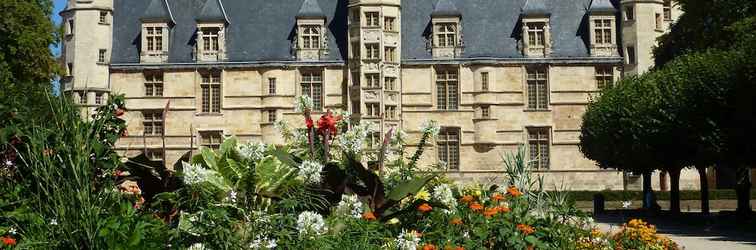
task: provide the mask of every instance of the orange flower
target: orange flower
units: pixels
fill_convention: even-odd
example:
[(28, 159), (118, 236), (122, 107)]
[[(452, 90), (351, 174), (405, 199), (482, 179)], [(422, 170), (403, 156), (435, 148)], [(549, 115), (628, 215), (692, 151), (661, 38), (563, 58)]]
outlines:
[(12, 246), (16, 245), (16, 243), (17, 243), (15, 239), (11, 237), (0, 237), (0, 240), (2, 240), (3, 245)]
[(531, 226), (524, 224), (519, 224), (516, 226), (518, 230), (520, 230), (523, 234), (528, 235), (529, 235), (535, 232), (535, 229)]
[(473, 202), (473, 203), (469, 205), (469, 208), (473, 210), (474, 211), (478, 211), (483, 209), (483, 206), (477, 202)]
[(490, 208), (485, 210), (483, 213), (484, 216), (489, 218), (495, 215), (499, 212), (499, 209), (495, 207), (494, 208)]
[(519, 191), (517, 187), (515, 186), (511, 186), (507, 189), (507, 193), (514, 197), (517, 197), (522, 195), (523, 193)]
[(498, 209), (498, 210), (503, 213), (507, 213), (511, 211), (511, 209), (509, 207), (505, 206), (500, 206), (496, 208)]
[(428, 212), (432, 210), (432, 208), (428, 203), (424, 203), (420, 205), (417, 209), (418, 211), (423, 212), (423, 213)]
[(422, 248), (422, 250), (435, 250), (437, 249), (435, 245), (428, 243), (429, 244), (425, 244)]
[(473, 201), (474, 200), (473, 196), (469, 195), (464, 195), (461, 199), (461, 201), (465, 203), (469, 203)]
[(462, 225), (463, 223), (462, 219), (458, 218), (455, 218), (451, 220), (451, 223), (455, 225)]
[(362, 218), (368, 221), (372, 221), (377, 219), (376, 218), (374, 214), (372, 213), (374, 212), (365, 212), (362, 216)]
[(497, 201), (504, 200), (505, 197), (501, 194), (500, 193), (496, 193), (492, 195), (491, 198), (493, 201)]
[(459, 246), (454, 249), (456, 250), (464, 250), (464, 247), (460, 246)]

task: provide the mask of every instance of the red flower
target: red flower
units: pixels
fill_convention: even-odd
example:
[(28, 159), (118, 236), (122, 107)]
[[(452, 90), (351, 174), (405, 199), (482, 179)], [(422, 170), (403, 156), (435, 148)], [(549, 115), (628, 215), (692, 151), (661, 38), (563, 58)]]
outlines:
[(16, 240), (14, 238), (7, 236), (9, 237), (0, 237), (0, 239), (4, 245), (11, 246), (17, 245), (15, 244), (17, 243)]
[(313, 127), (314, 125), (314, 123), (312, 119), (308, 117), (307, 116), (305, 120), (307, 128), (309, 129)]
[(337, 132), (336, 124), (339, 119), (340, 121), (340, 117), (337, 117), (339, 118), (333, 116), (331, 111), (329, 110), (325, 113), (327, 114), (322, 115), (318, 122), (318, 133), (322, 135), (324, 135), (327, 131), (333, 136), (335, 136)]

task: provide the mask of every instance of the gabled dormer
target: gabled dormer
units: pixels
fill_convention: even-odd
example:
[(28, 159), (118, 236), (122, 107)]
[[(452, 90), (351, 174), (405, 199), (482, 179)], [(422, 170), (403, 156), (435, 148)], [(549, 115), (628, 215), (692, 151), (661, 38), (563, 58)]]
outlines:
[(461, 56), (463, 50), (461, 16), (461, 13), (454, 4), (452, 0), (438, 0), (434, 6), (434, 10), (431, 14), (431, 23), (432, 27), (431, 42), (431, 51), (433, 58), (453, 58)]
[(141, 23), (141, 35), (140, 58), (140, 62), (145, 63), (165, 63), (168, 59), (170, 40), (170, 29), (175, 23), (170, 7), (167, 0), (152, 0), (143, 14), (140, 19)]
[(299, 10), (296, 16), (296, 38), (293, 42), (293, 46), (295, 51), (297, 60), (320, 60), (328, 55), (328, 51), (327, 30), (325, 25), (327, 17), (323, 12), (316, 0), (305, 0)]
[(613, 5), (610, 0), (592, 0), (588, 13), (590, 44), (590, 52), (591, 56), (603, 57), (612, 56), (618, 56), (617, 41), (616, 14), (618, 10)]
[(229, 23), (226, 13), (221, 0), (206, 0), (198, 16), (196, 17), (197, 29), (195, 53), (195, 61), (202, 62), (222, 61), (226, 59), (226, 28)]
[(530, 57), (547, 57), (551, 52), (551, 46), (550, 19), (551, 13), (546, 4), (546, 0), (527, 0), (521, 12), (522, 32), (522, 42), (523, 55)]

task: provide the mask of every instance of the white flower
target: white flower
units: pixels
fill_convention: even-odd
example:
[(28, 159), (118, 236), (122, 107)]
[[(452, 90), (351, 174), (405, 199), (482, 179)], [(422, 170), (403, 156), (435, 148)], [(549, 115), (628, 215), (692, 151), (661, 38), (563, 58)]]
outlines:
[(363, 211), (362, 207), (363, 205), (358, 196), (353, 194), (354, 195), (342, 195), (341, 201), (340, 201), (335, 209), (335, 214), (339, 216), (347, 216), (355, 218), (361, 218)]
[(631, 201), (624, 201), (622, 203), (622, 207), (625, 209), (631, 208), (629, 207), (633, 204), (632, 203)]
[(188, 185), (192, 185), (204, 182), (211, 176), (215, 174), (213, 171), (206, 169), (201, 166), (197, 164), (191, 165), (185, 162), (182, 162), (183, 166), (183, 177), (184, 183)]
[(237, 149), (240, 155), (246, 159), (253, 161), (257, 161), (261, 159), (265, 156), (265, 152), (267, 148), (266, 144), (259, 142), (247, 142), (249, 143), (237, 145)]
[(228, 197), (229, 199), (232, 203), (236, 203), (237, 201), (237, 192), (233, 190), (231, 190)]
[(321, 179), (321, 171), (323, 167), (320, 163), (313, 161), (306, 160), (300, 164), (297, 178), (308, 184), (315, 184), (320, 183)]
[(336, 139), (345, 151), (352, 153), (359, 154), (363, 148), (363, 145), (369, 133), (372, 132), (372, 125), (373, 123), (365, 121), (361, 121), (358, 125), (353, 126), (348, 130), (343, 133), (339, 134)]
[(448, 213), (453, 211), (457, 206), (457, 202), (455, 198), (449, 185), (445, 184), (440, 184), (434, 188), (432, 194), (433, 198), (450, 209), (444, 211)]
[(9, 160), (6, 160), (5, 163), (5, 165), (9, 167), (12, 166), (13, 166), (13, 162)]
[(425, 120), (427, 121), (423, 122), (420, 128), (421, 132), (425, 134), (430, 134), (431, 138), (437, 136), (440, 131), (440, 127), (439, 123), (433, 120)]
[(17, 232), (16, 228), (12, 227), (10, 227), (8, 231), (8, 234), (13, 235), (17, 234)]
[(314, 105), (313, 100), (310, 96), (302, 95), (303, 96), (298, 96), (296, 97), (295, 106), (295, 112), (304, 112), (312, 109)]
[(277, 247), (277, 243), (275, 239), (262, 238), (258, 237), (251, 243), (249, 247), (252, 249), (273, 249)]
[(54, 226), (58, 225), (58, 223), (56, 219), (54, 218), (52, 219), (51, 220), (49, 224)]
[(194, 244), (190, 246), (187, 250), (204, 250), (205, 248), (203, 244), (201, 243), (194, 243)]
[(306, 211), (299, 214), (297, 221), (297, 228), (301, 236), (316, 235), (320, 235), (326, 232), (327, 228), (324, 221), (322, 216), (314, 212)]
[(416, 250), (418, 247), (420, 240), (420, 239), (415, 231), (407, 231), (403, 228), (400, 234), (395, 241), (397, 245), (397, 248), (401, 250)]

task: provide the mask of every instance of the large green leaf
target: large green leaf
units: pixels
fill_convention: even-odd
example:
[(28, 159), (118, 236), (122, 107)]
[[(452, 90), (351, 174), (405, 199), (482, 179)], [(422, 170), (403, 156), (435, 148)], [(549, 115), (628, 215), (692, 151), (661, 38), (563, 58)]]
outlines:
[(298, 167), (299, 165), (293, 156), (289, 153), (283, 150), (283, 149), (278, 148), (273, 150), (272, 149), (272, 154), (278, 158), (278, 160), (290, 166), (294, 167)]
[(217, 156), (214, 151), (208, 148), (202, 148), (201, 151), (202, 159), (205, 160), (201, 163), (205, 166), (210, 169), (217, 169)]
[(436, 174), (422, 177), (416, 177), (416, 178), (399, 184), (392, 190), (388, 194), (387, 198), (391, 200), (398, 201), (410, 195), (414, 195), (419, 191), (431, 180), (437, 176)]
[(283, 189), (292, 184), (296, 170), (294, 167), (282, 163), (278, 158), (270, 157), (266, 157), (259, 163), (255, 169), (255, 174), (257, 178), (256, 187), (256, 192), (258, 193), (278, 196), (278, 192)]

